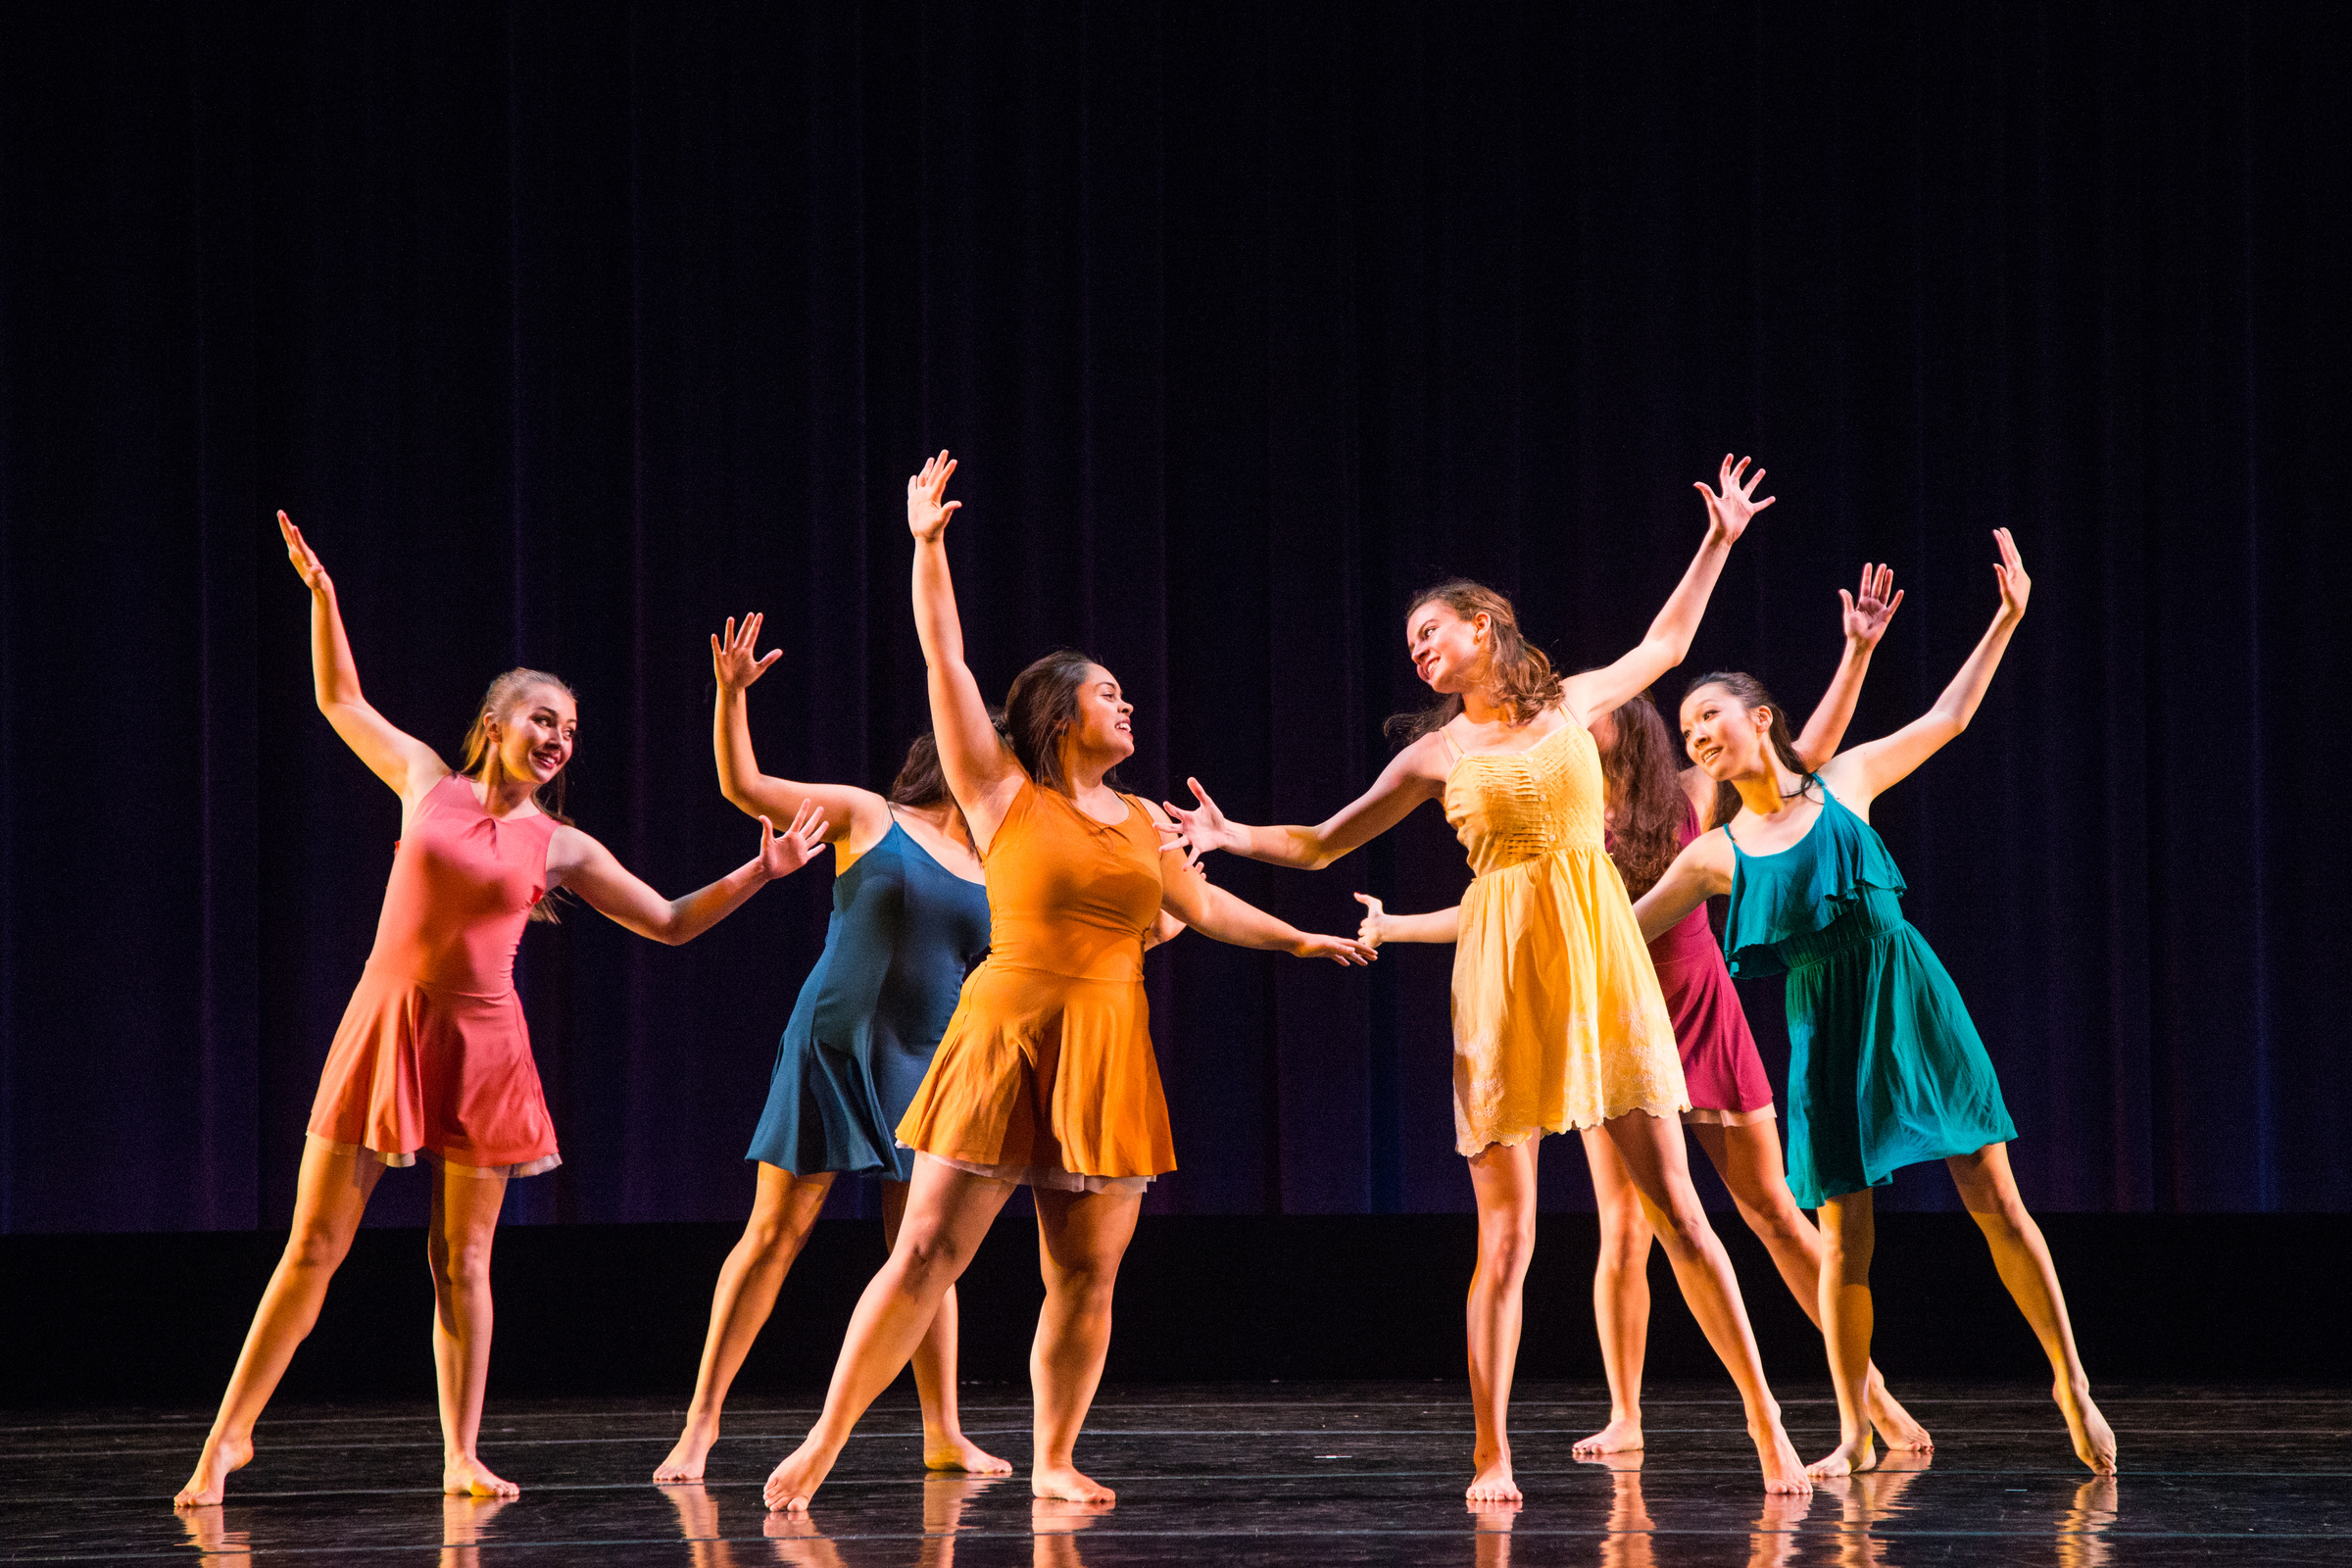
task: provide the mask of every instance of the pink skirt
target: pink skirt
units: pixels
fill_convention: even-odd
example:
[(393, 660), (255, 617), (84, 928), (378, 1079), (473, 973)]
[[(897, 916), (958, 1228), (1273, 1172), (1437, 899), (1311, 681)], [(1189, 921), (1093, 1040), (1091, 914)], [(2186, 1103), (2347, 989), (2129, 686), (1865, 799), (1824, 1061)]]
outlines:
[(1684, 1121), (1746, 1124), (1774, 1117), (1772, 1089), (1732, 979), (1719, 952), (1710, 944), (1691, 956), (1655, 962), (1656, 974), (1673, 1025), (1690, 1107), (1683, 1116)]
[(446, 1164), (532, 1173), (558, 1163), (556, 1140), (518, 999), (512, 990), (493, 996), (457, 992), (389, 974), (369, 965), (355, 992), (331, 1045), (307, 1131), (327, 1142), (362, 1148), (393, 1164), (408, 1164), (420, 1152)]

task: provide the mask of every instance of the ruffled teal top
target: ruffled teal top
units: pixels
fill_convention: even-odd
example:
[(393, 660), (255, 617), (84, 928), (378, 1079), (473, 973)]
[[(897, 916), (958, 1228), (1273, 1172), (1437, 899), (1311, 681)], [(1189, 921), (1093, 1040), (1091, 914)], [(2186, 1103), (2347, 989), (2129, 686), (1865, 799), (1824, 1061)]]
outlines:
[(1723, 941), (1724, 953), (1733, 975), (1745, 978), (1783, 974), (1902, 922), (1897, 901), (1907, 885), (1876, 829), (1840, 804), (1815, 774), (1806, 781), (1821, 790), (1824, 807), (1807, 834), (1784, 852), (1760, 855), (1739, 850)]

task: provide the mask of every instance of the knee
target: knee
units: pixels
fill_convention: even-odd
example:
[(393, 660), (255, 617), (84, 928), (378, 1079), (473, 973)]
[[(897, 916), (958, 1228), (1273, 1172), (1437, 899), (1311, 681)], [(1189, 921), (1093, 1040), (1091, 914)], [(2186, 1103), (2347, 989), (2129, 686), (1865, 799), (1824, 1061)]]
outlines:
[(1524, 1219), (1517, 1218), (1483, 1228), (1481, 1233), (1479, 1271), (1482, 1277), (1523, 1278), (1532, 1258), (1535, 1242), (1535, 1227), (1531, 1216)]
[(1809, 1227), (1793, 1203), (1786, 1201), (1778, 1205), (1750, 1210), (1743, 1215), (1752, 1233), (1770, 1249), (1802, 1244)]
[(1970, 1203), (1969, 1212), (1988, 1242), (1996, 1246), (2021, 1242), (2036, 1228), (2021, 1200), (1993, 1199), (1981, 1204)]
[(451, 1239), (435, 1236), (428, 1245), (428, 1263), (438, 1285), (453, 1288), (486, 1287), (489, 1281), (492, 1250), (489, 1238)]
[(294, 1268), (334, 1270), (348, 1252), (350, 1237), (321, 1230), (307, 1228), (293, 1231), (283, 1254), (284, 1263)]
[(934, 1227), (902, 1228), (894, 1256), (906, 1287), (914, 1292), (934, 1289), (944, 1292), (959, 1275), (966, 1260), (963, 1250), (949, 1234)]
[(1116, 1267), (1107, 1268), (1088, 1266), (1054, 1269), (1046, 1279), (1048, 1294), (1064, 1310), (1087, 1315), (1108, 1313), (1115, 1290)]
[(1604, 1217), (1598, 1264), (1604, 1274), (1626, 1275), (1644, 1272), (1652, 1239), (1647, 1224), (1636, 1215), (1630, 1223), (1624, 1222), (1622, 1216), (1608, 1215)]
[(1680, 1256), (1696, 1250), (1712, 1238), (1712, 1229), (1694, 1192), (1673, 1195), (1666, 1208), (1649, 1217), (1660, 1242), (1673, 1253)]

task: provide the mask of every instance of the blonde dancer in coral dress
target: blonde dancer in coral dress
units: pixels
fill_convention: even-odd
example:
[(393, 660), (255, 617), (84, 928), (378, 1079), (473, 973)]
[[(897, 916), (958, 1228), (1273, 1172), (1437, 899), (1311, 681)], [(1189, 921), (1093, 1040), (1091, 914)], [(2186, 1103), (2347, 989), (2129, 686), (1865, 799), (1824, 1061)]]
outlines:
[(1730, 546), (1765, 505), (1751, 498), (1757, 480), (1726, 457), (1717, 492), (1702, 484), (1710, 524), (1699, 552), (1641, 645), (1607, 667), (1564, 678), (1522, 636), (1508, 599), (1462, 579), (1424, 590), (1409, 605), (1404, 629), (1417, 675), (1443, 698), (1433, 709), (1390, 721), (1411, 739), (1365, 794), (1318, 826), (1256, 827), (1229, 821), (1194, 780), (1195, 808), (1169, 807), (1197, 855), (1221, 848), (1273, 863), (1319, 869), (1396, 824), (1425, 800), (1441, 800), (1478, 873), (1458, 912), (1395, 918), (1365, 895), (1364, 940), (1457, 943), (1452, 995), (1456, 1145), (1468, 1158), (1480, 1216), (1480, 1256), (1467, 1306), (1469, 1369), (1477, 1430), (1471, 1502), (1517, 1502), (1505, 1427), (1536, 1212), (1536, 1155), (1541, 1135), (1600, 1125), (1623, 1155), (1693, 1314), (1739, 1386), (1768, 1492), (1803, 1493), (1810, 1487), (1781, 1425), (1732, 1270), (1690, 1179), (1680, 1114), (1688, 1103), (1673, 1028), (1622, 882), (1603, 847), (1601, 775), (1585, 715), (1610, 711), (1683, 660)]

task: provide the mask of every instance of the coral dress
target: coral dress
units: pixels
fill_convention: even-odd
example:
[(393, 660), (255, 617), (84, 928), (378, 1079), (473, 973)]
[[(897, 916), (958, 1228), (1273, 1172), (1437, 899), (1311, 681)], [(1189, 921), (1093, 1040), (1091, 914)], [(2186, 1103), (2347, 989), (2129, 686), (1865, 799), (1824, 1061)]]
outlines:
[(976, 1173), (1074, 1191), (1141, 1191), (1148, 1178), (1175, 1169), (1165, 1101), (1148, 1029), (1148, 1004), (1142, 981), (1143, 940), (1161, 904), (1159, 834), (1147, 812), (1129, 796), (1127, 817), (1117, 825), (1097, 822), (1066, 796), (1024, 782), (983, 858), (993, 936), (988, 957), (967, 979), (923, 1081), (898, 1127), (898, 1139), (911, 1149)]
[(1594, 744), (1586, 729), (1571, 720), (1522, 752), (1455, 754), (1442, 802), (1477, 876), (1463, 895), (1451, 985), (1457, 1152), (1472, 1156), (1487, 1147), (1592, 1125), (1636, 1109), (1672, 1117), (1689, 1106), (1674, 1030), (1620, 875), (1603, 847), (1602, 778)]
[(1787, 1158), (1789, 1189), (1803, 1207), (1889, 1181), (1900, 1166), (1969, 1152), (2016, 1137), (1988, 1056), (1948, 973), (1899, 907), (1905, 883), (1876, 830), (1832, 796), (1815, 775), (1824, 806), (1804, 837), (1786, 851), (1759, 856), (1736, 849), (1736, 871), (1723, 944), (1734, 975), (1784, 974), (1790, 1047)]
[(990, 939), (989, 898), (982, 887), (947, 869), (894, 819), (889, 832), (867, 852), (838, 869), (824, 950), (800, 992), (779, 1047), (765, 1107), (746, 1157), (800, 1174), (846, 1172), (907, 1181), (912, 1154), (892, 1136), (927, 1071), (967, 974), (987, 955)]
[(365, 1150), (392, 1165), (411, 1165), (418, 1152), (451, 1165), (528, 1176), (560, 1164), (555, 1136), (513, 980), (513, 958), (532, 906), (545, 894), (547, 851), (558, 823), (538, 811), (497, 819), (486, 810), (463, 774), (443, 778), (419, 803), (395, 855), (373, 950), (333, 1040), (308, 1125), (309, 1134), (344, 1148)]
[[(1775, 1114), (1771, 1085), (1732, 978), (1702, 904), (1647, 947), (1674, 1029), (1691, 1107), (1683, 1113), (1684, 1121), (1742, 1125), (1772, 1119)], [(1696, 838), (1699, 820), (1686, 799), (1680, 842), (1686, 846)]]

